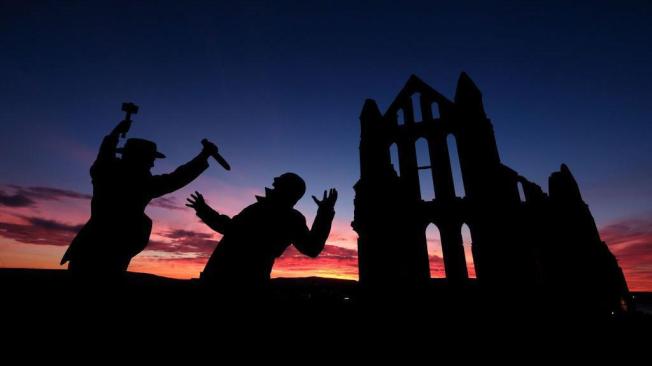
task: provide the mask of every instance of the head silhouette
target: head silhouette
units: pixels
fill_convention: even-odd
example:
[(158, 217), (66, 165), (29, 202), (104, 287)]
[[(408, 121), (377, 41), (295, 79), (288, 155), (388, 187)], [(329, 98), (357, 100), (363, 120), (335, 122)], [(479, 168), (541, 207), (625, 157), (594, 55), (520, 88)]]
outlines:
[(129, 138), (123, 148), (118, 148), (116, 151), (122, 154), (122, 161), (130, 167), (138, 169), (148, 170), (154, 166), (154, 162), (156, 158), (165, 158), (165, 155), (157, 151), (157, 147), (155, 143), (148, 140), (136, 138)]
[(296, 174), (287, 172), (275, 178), (272, 185), (273, 189), (266, 188), (266, 196), (279, 203), (293, 206), (298, 202), (305, 193), (306, 187), (304, 180)]

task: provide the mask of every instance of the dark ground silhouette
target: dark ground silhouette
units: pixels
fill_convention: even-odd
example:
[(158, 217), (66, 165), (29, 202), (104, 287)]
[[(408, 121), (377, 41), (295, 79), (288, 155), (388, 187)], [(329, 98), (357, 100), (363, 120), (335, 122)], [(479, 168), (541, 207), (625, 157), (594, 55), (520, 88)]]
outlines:
[[(299, 338), (333, 332), (338, 340), (380, 337), (392, 337), (385, 339), (416, 339), (427, 340), (456, 334), (460, 337), (469, 337), (463, 343), (467, 345), (478, 343), (486, 344), (507, 339), (520, 339), (529, 343), (533, 339), (521, 337), (550, 335), (557, 342), (567, 329), (586, 331), (596, 329), (626, 339), (634, 334), (629, 331), (648, 332), (652, 323), (652, 314), (637, 311), (611, 316), (597, 315), (589, 312), (551, 313), (543, 301), (539, 306), (520, 308), (510, 299), (500, 299), (482, 290), (473, 279), (462, 288), (452, 286), (444, 279), (433, 280), (418, 292), (389, 290), (382, 294), (366, 294), (356, 281), (319, 278), (271, 279), (266, 298), (234, 298), (203, 289), (199, 280), (176, 280), (148, 274), (126, 272), (122, 288), (92, 293), (81, 293), (67, 270), (0, 269), (0, 281), (4, 298), (0, 307), (9, 316), (5, 320), (25, 324), (35, 324), (34, 330), (53, 323), (53, 329), (65, 330), (76, 324), (87, 322), (88, 334), (103, 334), (107, 326), (137, 332), (138, 336), (159, 328), (168, 334), (170, 329), (181, 327), (197, 332), (196, 337), (207, 339), (234, 336), (236, 330), (245, 330), (247, 339), (257, 334), (267, 341), (272, 339), (274, 334), (292, 334)], [(635, 293), (635, 302), (643, 309), (652, 309), (652, 293)], [(521, 291), (515, 290), (514, 297), (522, 296)], [(612, 330), (628, 331), (614, 334)]]

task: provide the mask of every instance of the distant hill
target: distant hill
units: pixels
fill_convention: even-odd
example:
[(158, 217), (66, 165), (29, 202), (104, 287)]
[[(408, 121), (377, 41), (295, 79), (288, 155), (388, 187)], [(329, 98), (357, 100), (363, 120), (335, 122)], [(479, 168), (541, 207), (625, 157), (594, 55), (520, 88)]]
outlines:
[[(0, 269), (0, 288), (3, 308), (13, 308), (17, 313), (44, 314), (67, 314), (68, 319), (88, 311), (110, 311), (111, 315), (119, 314), (122, 319), (137, 319), (144, 316), (153, 318), (186, 316), (198, 321), (214, 316), (219, 319), (227, 313), (227, 318), (254, 308), (256, 316), (273, 319), (291, 316), (300, 322), (307, 313), (309, 319), (326, 316), (342, 323), (363, 319), (372, 322), (404, 319), (400, 322), (424, 322), (431, 325), (460, 323), (474, 324), (480, 321), (496, 321), (518, 315), (533, 316), (537, 318), (543, 314), (532, 309), (519, 308), (514, 299), (518, 299), (518, 294), (508, 301), (484, 298), (473, 280), (460, 291), (453, 291), (444, 280), (434, 280), (426, 291), (416, 296), (407, 292), (393, 291), (372, 297), (365, 296), (356, 281), (315, 277), (299, 278), (278, 278), (271, 281), (270, 297), (263, 302), (259, 300), (243, 302), (204, 290), (198, 280), (183, 280), (167, 278), (145, 273), (127, 273), (126, 285), (120, 292), (110, 291), (90, 292), (72, 287), (68, 271), (62, 270), (26, 269)], [(634, 296), (638, 309), (652, 314), (652, 293), (635, 293)], [(636, 312), (636, 324), (640, 320), (652, 325), (651, 316)]]
[[(307, 277), (305, 278), (280, 278), (272, 279), (271, 285), (273, 296), (278, 299), (289, 301), (319, 301), (344, 303), (355, 297), (358, 287), (357, 281), (315, 277)], [(18, 269), (0, 268), (0, 287), (5, 294), (27, 295), (37, 297), (41, 294), (48, 296), (55, 294), (61, 294), (71, 290), (72, 285), (70, 275), (67, 270), (35, 269)], [(178, 297), (178, 295), (191, 296), (200, 291), (200, 285), (197, 279), (186, 280), (169, 278), (145, 273), (127, 272), (126, 277), (126, 288), (130, 295), (164, 297)]]

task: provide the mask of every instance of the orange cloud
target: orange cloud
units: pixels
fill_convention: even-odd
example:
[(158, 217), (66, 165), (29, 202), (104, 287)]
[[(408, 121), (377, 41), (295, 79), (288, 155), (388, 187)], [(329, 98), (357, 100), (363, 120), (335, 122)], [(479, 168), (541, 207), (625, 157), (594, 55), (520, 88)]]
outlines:
[(327, 245), (318, 258), (309, 258), (299, 253), (293, 246), (289, 247), (283, 255), (276, 260), (272, 273), (272, 277), (305, 277), (314, 276), (358, 280), (358, 264), (357, 251), (333, 245)]
[(611, 251), (616, 257), (625, 274), (629, 288), (634, 291), (648, 291), (652, 290), (652, 217), (624, 220), (605, 226), (600, 229), (600, 233), (602, 238), (608, 245)]

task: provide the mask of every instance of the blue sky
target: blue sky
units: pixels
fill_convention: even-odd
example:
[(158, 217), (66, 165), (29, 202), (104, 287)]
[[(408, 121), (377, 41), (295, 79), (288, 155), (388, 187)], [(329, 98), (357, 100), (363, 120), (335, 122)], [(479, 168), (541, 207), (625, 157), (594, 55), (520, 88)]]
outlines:
[(651, 205), (650, 96), (652, 50), (649, 42), (651, 6), (645, 2), (489, 2), (240, 2), (236, 5), (217, 2), (114, 1), (110, 2), (2, 2), (0, 43), (2, 47), (0, 96), (6, 105), (0, 112), (3, 137), (0, 167), (3, 183), (52, 185), (88, 191), (87, 167), (102, 136), (121, 118), (120, 103), (130, 99), (142, 106), (131, 134), (154, 139), (171, 158), (160, 166), (168, 169), (194, 155), (202, 136), (215, 140), (235, 166), (232, 176), (214, 172), (219, 177), (240, 185), (264, 187), (274, 175), (290, 169), (305, 175), (312, 193), (332, 185), (342, 190), (342, 204), (352, 205), (352, 185), (357, 177), (358, 114), (365, 97), (375, 98), (384, 109), (412, 72), (451, 98), (460, 71), (468, 72), (484, 93), (486, 109), (493, 120), (503, 162), (545, 187), (547, 175), (566, 161), (577, 177), (599, 220), (643, 212)]

